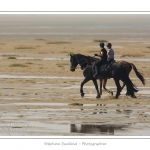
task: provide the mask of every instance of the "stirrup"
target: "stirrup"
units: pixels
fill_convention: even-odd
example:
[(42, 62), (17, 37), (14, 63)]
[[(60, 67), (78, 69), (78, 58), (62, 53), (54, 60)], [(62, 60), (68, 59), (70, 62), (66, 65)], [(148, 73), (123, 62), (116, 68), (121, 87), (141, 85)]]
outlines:
[(93, 77), (95, 77), (99, 74), (94, 74)]
[(105, 65), (104, 71), (108, 71), (109, 65), (107, 65), (106, 67)]
[(104, 71), (108, 71), (108, 67), (104, 69)]

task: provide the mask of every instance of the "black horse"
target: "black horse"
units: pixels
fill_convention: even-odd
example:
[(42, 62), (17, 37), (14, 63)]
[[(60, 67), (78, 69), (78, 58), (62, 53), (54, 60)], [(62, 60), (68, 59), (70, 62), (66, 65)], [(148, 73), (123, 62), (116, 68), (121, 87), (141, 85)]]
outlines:
[[(125, 66), (123, 67), (125, 67), (128, 74), (128, 77), (130, 73), (132, 69), (133, 69), (137, 77), (139, 78), (143, 85), (145, 85), (145, 80), (142, 74), (142, 73), (139, 72), (136, 67), (133, 63), (130, 63), (126, 61), (121, 60), (116, 62)], [(114, 93), (110, 91), (106, 88), (107, 79), (101, 79), (103, 78), (99, 79), (100, 81), (100, 92), (102, 96), (102, 85), (103, 87), (106, 91), (113, 93), (112, 94)], [(125, 86), (125, 84), (124, 82), (122, 87), (121, 88), (121, 92), (122, 90)], [(93, 59), (93, 57), (89, 58), (92, 59)], [(128, 95), (128, 93), (125, 94)]]
[(117, 87), (117, 92), (115, 97), (118, 98), (122, 89), (121, 88), (119, 81), (120, 79), (127, 87), (127, 92), (132, 98), (136, 98), (135, 94), (133, 93), (138, 91), (136, 87), (129, 78), (128, 76), (128, 72), (127, 72), (125, 67), (124, 65), (120, 63), (114, 62), (111, 66), (105, 73), (101, 74), (100, 74), (96, 77), (97, 78), (93, 77), (93, 73), (92, 64), (95, 63), (93, 62), (98, 60), (96, 59), (91, 59), (91, 57), (90, 56), (86, 56), (81, 54), (70, 54), (71, 57), (70, 58), (71, 65), (70, 68), (71, 71), (75, 71), (76, 68), (78, 64), (80, 65), (82, 70), (83, 70), (83, 74), (85, 78), (81, 84), (80, 88), (80, 92), (82, 97), (84, 96), (83, 87), (84, 84), (90, 80), (92, 80), (94, 84), (97, 91), (97, 97), (95, 98), (100, 98), (101, 95), (98, 89), (98, 87), (96, 79), (106, 79), (113, 78)]

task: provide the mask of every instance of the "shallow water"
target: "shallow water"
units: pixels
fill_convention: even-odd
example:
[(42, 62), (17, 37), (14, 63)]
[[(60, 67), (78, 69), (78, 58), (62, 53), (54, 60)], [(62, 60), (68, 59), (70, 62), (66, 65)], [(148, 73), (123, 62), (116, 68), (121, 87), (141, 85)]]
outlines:
[[(68, 106), (68, 103), (45, 103), (47, 102), (42, 103), (36, 102), (38, 103), (32, 103), (34, 102), (28, 103), (24, 103), (20, 102), (18, 103), (12, 103), (2, 104), (3, 105), (34, 105), (47, 106)], [(12, 99), (11, 98), (11, 100), (12, 100)], [(1, 105), (1, 104), (0, 104), (0, 105)]]
[[(60, 79), (58, 78), (67, 79), (84, 79), (84, 77), (83, 76), (79, 77), (75, 76), (76, 77), (72, 76), (37, 76), (23, 75), (14, 75), (6, 74), (2, 74), (1, 73), (0, 78), (7, 78), (5, 79), (10, 78), (14, 79), (13, 78), (15, 79), (17, 78), (26, 79), (33, 79), (31, 78), (38, 79)], [(132, 79), (139, 79), (137, 78), (129, 78)], [(150, 78), (144, 78), (149, 80)]]
[[(0, 86), (0, 121), (0, 135), (21, 135), (25, 136), (58, 135), (70, 135), (68, 136), (79, 135), (113, 135), (117, 136), (130, 135), (128, 136), (139, 135), (150, 136), (150, 107), (149, 103), (150, 97), (150, 87), (138, 87), (140, 91), (136, 94), (139, 99), (130, 99), (125, 96), (126, 90), (122, 91), (120, 99), (116, 100), (109, 98), (107, 92), (103, 92), (102, 99), (96, 99), (96, 92), (94, 86), (84, 86), (85, 90), (85, 97), (81, 98), (79, 90), (80, 84), (72, 85), (69, 82), (64, 84), (57, 79), (76, 79), (83, 80), (83, 76), (78, 77), (58, 76), (35, 76), (24, 74), (15, 74), (9, 75), (8, 74), (0, 75), (0, 78), (2, 82)], [(149, 26), (150, 22), (149, 15), (136, 15), (136, 22), (135, 19), (135, 15), (117, 15), (107, 18), (107, 15), (60, 15), (39, 15), (38, 17), (34, 15), (16, 15), (5, 16), (7, 15), (1, 15), (0, 17), (2, 24), (1, 22), (0, 40), (6, 44), (1, 47), (7, 52), (6, 46), (11, 46), (12, 43), (7, 41), (16, 41), (21, 44), (24, 40), (26, 45), (30, 41), (40, 39), (44, 39), (44, 41), (37, 41), (37, 43), (42, 43), (45, 45), (47, 41), (62, 40), (73, 42), (90, 42), (103, 36), (103, 38), (109, 41), (118, 43), (114, 48), (122, 49), (122, 43), (117, 42), (125, 42), (124, 44), (135, 46), (139, 41), (145, 47), (149, 46), (150, 30)], [(34, 51), (26, 50), (33, 53), (25, 53), (21, 50), (14, 50), (19, 53), (0, 53), (2, 55), (16, 55), (15, 58), (22, 60), (57, 61), (67, 61), (69, 65), (69, 56), (65, 53), (61, 53), (62, 58), (51, 53), (55, 49), (50, 49), (49, 54), (50, 58), (46, 53), (42, 55), (36, 51), (43, 49), (42, 47)], [(149, 62), (150, 58), (121, 57), (117, 55), (115, 60), (120, 60), (145, 62)], [(51, 82), (43, 79), (48, 79), (57, 80), (56, 84), (47, 84), (46, 81)], [(4, 125), (15, 122), (16, 123), (24, 123), (24, 125), (6, 126)], [(39, 79), (38, 82), (25, 81), (24, 79)], [(116, 86), (108, 86), (106, 87), (114, 90), (116, 90)], [(1, 56), (0, 59), (4, 59), (7, 61), (6, 57)], [(13, 49), (17, 43), (11, 47)], [(90, 48), (98, 48), (94, 46)], [(137, 80), (137, 78), (133, 78), (132, 79)], [(114, 20), (118, 20), (115, 23)]]
[[(5, 111), (4, 113), (2, 110), (1, 115), (2, 119), (4, 118), (8, 120), (11, 118), (11, 120), (15, 120), (19, 123), (19, 121), (27, 124), (23, 126), (16, 125), (13, 127), (17, 128), (22, 129), (19, 133), (23, 135), (81, 135), (115, 135), (115, 136), (119, 135), (123, 136), (125, 135), (132, 136), (137, 136), (143, 135), (145, 136), (150, 135), (150, 122), (140, 121), (142, 118), (143, 120), (142, 116), (146, 115), (146, 119), (150, 118), (149, 114), (150, 106), (145, 108), (144, 105), (140, 105), (140, 107), (135, 105), (119, 104), (121, 105), (115, 104), (84, 104), (79, 106), (75, 105), (75, 106), (71, 105), (71, 106), (66, 103), (18, 103), (20, 102), (9, 105), (12, 107), (16, 105), (19, 106), (29, 105), (30, 106), (38, 104), (41, 107), (26, 109), (21, 108), (17, 110), (17, 111), (13, 109), (14, 112)], [(10, 136), (19, 134), (15, 131), (9, 131)], [(2, 135), (6, 135), (9, 133), (3, 130)], [(4, 124), (0, 124), (1, 130), (6, 123), (2, 123)], [(42, 108), (42, 106), (46, 106), (47, 104), (50, 108)], [(16, 120), (16, 117), (22, 117), (22, 119)], [(12, 130), (12, 125), (8, 127)], [(0, 103), (0, 107), (5, 105), (1, 104)], [(27, 129), (23, 132), (24, 127)], [(18, 113), (19, 110), (19, 115)]]
[(15, 79), (19, 78), (24, 79), (60, 79), (58, 78), (67, 79), (83, 79), (83, 77), (74, 77), (70, 76), (72, 77), (62, 76), (36, 76), (22, 75), (0, 75), (0, 78), (5, 78), (9, 79), (7, 78)]
[[(43, 60), (47, 61), (58, 60), (66, 60), (64, 61), (68, 60), (69, 62), (70, 58), (71, 57), (66, 57), (62, 56), (64, 57), (54, 57), (44, 58), (40, 58), (36, 57), (38, 58), (30, 57), (16, 57), (16, 59), (21, 60)], [(125, 57), (121, 58), (117, 58), (114, 60), (119, 61), (121, 60), (133, 62), (136, 61), (140, 62), (138, 61), (143, 62), (149, 62), (150, 60), (150, 58), (128, 58)], [(16, 55), (19, 53), (9, 53), (11, 54), (7, 53), (1, 53), (1, 55)], [(118, 46), (117, 46), (117, 48), (122, 48)], [(5, 58), (0, 58), (0, 59), (4, 59)], [(115, 56), (119, 56), (121, 55), (117, 55)]]

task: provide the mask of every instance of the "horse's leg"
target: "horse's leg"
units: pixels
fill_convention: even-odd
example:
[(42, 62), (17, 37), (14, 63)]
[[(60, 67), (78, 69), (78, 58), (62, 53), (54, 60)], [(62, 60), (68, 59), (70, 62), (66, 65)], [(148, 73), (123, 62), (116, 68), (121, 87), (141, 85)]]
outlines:
[(134, 96), (134, 91), (138, 91), (134, 88), (134, 86), (132, 82), (128, 76), (126, 79), (126, 80), (122, 81), (124, 82), (125, 81), (126, 83), (127, 91), (126, 95), (129, 96), (129, 94), (132, 98), (136, 98), (135, 94)]
[(117, 99), (120, 94), (121, 90), (121, 87), (118, 79), (114, 79), (115, 83), (117, 87), (117, 92), (115, 98)]
[(107, 89), (106, 88), (107, 79), (103, 79), (103, 90), (104, 88), (107, 92), (109, 90)]
[[(127, 96), (131, 95), (130, 94), (129, 88), (127, 84), (126, 87), (126, 91), (127, 89), (126, 96)], [(125, 86), (125, 83), (123, 81), (123, 86), (121, 88), (121, 92)]]
[(102, 86), (103, 80), (101, 79), (99, 79), (100, 85), (100, 95), (102, 95)]
[[(129, 90), (127, 85), (126, 84), (127, 93), (126, 91), (126, 96), (130, 95)], [(123, 81), (123, 86), (121, 88), (121, 92), (125, 86), (125, 83)]]
[(127, 92), (126, 91), (126, 96), (129, 96), (130, 94), (130, 90), (128, 86), (126, 86)]
[[(126, 96), (129, 96), (130, 95), (130, 91), (128, 86), (126, 84), (127, 93), (126, 91)], [(123, 81), (123, 86), (121, 88), (121, 92), (125, 86), (125, 83)], [(133, 93), (133, 98), (135, 98), (135, 95)]]
[[(124, 81), (123, 84), (121, 88), (121, 92), (125, 86), (125, 85)], [(128, 91), (127, 87), (128, 89), (127, 85), (126, 88), (127, 90), (126, 95), (128, 95)]]
[(81, 97), (84, 97), (83, 86), (84, 84), (90, 80), (90, 78), (86, 77), (81, 84), (80, 89)]
[(95, 86), (96, 92), (97, 90), (97, 94), (96, 98), (100, 98), (101, 97), (100, 93), (98, 89), (98, 85), (96, 79), (94, 77), (92, 80)]
[(106, 87), (107, 79), (103, 79), (103, 90), (104, 88), (107, 92), (108, 91), (109, 94), (110, 92), (112, 96), (113, 94), (113, 92), (108, 90)]
[(125, 83), (123, 81), (123, 86), (121, 88), (121, 92), (125, 86)]

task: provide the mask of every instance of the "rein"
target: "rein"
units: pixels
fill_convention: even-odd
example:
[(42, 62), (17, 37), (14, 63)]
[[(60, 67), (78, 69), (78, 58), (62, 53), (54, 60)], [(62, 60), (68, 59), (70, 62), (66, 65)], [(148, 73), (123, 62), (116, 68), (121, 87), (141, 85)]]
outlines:
[[(89, 64), (86, 62), (82, 62), (84, 63), (79, 64), (74, 68), (76, 69), (81, 68), (82, 70), (82, 65), (85, 63)], [(79, 65), (81, 66), (78, 66)]]
[(78, 66), (74, 68), (76, 69), (80, 68), (82, 67), (77, 65)]
[[(80, 67), (81, 66), (86, 63), (88, 65), (89, 64), (90, 65), (94, 64), (90, 62), (93, 61), (97, 61), (98, 59), (95, 58), (90, 56), (84, 56), (84, 59), (81, 60), (83, 60), (82, 63), (79, 63)], [(93, 59), (94, 59), (95, 60), (93, 60)]]

